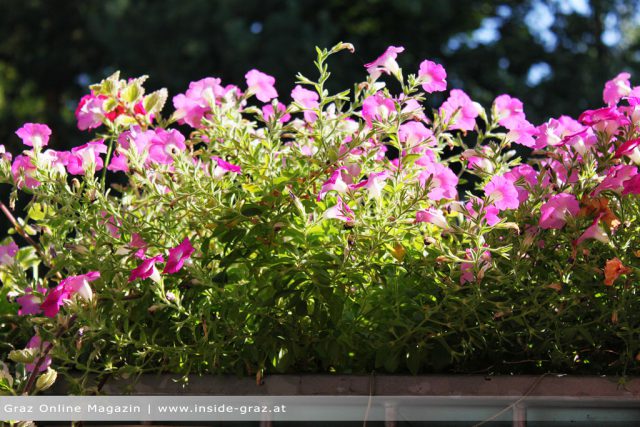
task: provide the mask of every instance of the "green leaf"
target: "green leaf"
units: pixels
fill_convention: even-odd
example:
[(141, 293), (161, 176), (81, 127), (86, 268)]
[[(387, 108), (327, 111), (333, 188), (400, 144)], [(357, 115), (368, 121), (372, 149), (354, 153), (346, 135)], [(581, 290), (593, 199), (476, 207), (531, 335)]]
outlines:
[(163, 108), (165, 104), (168, 97), (168, 90), (164, 88), (157, 91), (153, 92), (148, 95), (144, 97), (143, 106), (147, 114), (155, 113), (159, 113)]
[(264, 207), (256, 204), (247, 204), (242, 207), (241, 210), (242, 215), (249, 217), (256, 216), (260, 214), (261, 214), (264, 209)]
[(43, 205), (39, 203), (33, 203), (30, 208), (28, 212), (28, 217), (34, 220), (34, 221), (38, 221), (43, 219), (46, 217), (47, 213), (48, 210), (47, 205)]

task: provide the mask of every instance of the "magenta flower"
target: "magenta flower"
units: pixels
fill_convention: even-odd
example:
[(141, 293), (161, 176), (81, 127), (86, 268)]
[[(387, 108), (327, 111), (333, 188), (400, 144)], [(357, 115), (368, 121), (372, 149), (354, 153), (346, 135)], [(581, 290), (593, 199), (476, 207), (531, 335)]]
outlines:
[(141, 236), (137, 233), (133, 233), (131, 241), (128, 246), (132, 248), (132, 249), (136, 249), (135, 256), (141, 259), (144, 258), (144, 253), (145, 255), (148, 245)]
[(119, 228), (121, 224), (111, 215), (108, 215), (108, 212), (104, 211), (100, 211), (100, 215), (104, 220), (99, 222), (100, 225), (104, 225), (111, 236), (116, 239), (119, 239), (121, 235), (120, 236)]
[(509, 130), (520, 128), (524, 120), (525, 122), (525, 115), (523, 109), (523, 104), (518, 98), (513, 98), (506, 94), (504, 94), (497, 97), (494, 101), (493, 105), (498, 119), (498, 123)]
[(291, 94), (292, 99), (303, 108), (304, 112), (304, 118), (306, 122), (311, 123), (315, 121), (317, 117), (317, 113), (313, 111), (319, 107), (319, 97), (317, 93), (313, 91), (304, 88), (297, 84), (292, 91)]
[(484, 188), (485, 195), (489, 198), (490, 202), (500, 211), (510, 209), (517, 209), (520, 203), (517, 190), (512, 179), (508, 177), (498, 175), (493, 177), (490, 181)]
[[(476, 278), (474, 272), (474, 264), (471, 262), (462, 262), (460, 269), (461, 271), (460, 284), (470, 283), (476, 281)], [(479, 272), (483, 274), (490, 268), (491, 264), (490, 262), (492, 258), (490, 251), (484, 251), (480, 256), (478, 262)], [(465, 259), (472, 259), (472, 253), (470, 249), (466, 249)]]
[(164, 274), (172, 274), (178, 272), (182, 268), (185, 261), (189, 259), (195, 250), (191, 244), (190, 240), (187, 237), (177, 246), (169, 250), (167, 262), (163, 271)]
[[(27, 344), (25, 348), (28, 349), (36, 348), (42, 351), (47, 347), (48, 347), (50, 343), (46, 341), (42, 342), (39, 335), (34, 335)], [(44, 361), (40, 366), (38, 372), (44, 372), (50, 367), (52, 360), (51, 355), (46, 355)], [(33, 372), (36, 366), (35, 362), (30, 364), (26, 364), (25, 367), (28, 372)]]
[(638, 174), (638, 170), (636, 166), (628, 165), (617, 165), (611, 167), (607, 172), (607, 174), (603, 181), (599, 184), (591, 195), (595, 196), (603, 191), (607, 190), (615, 192), (619, 194), (623, 191), (625, 181), (629, 180)]
[(621, 98), (630, 94), (632, 89), (629, 80), (631, 76), (628, 72), (622, 72), (612, 79), (606, 82), (603, 92), (603, 101), (609, 106), (615, 106)]
[(415, 223), (425, 222), (430, 223), (439, 227), (446, 230), (450, 229), (446, 218), (440, 209), (430, 208), (429, 209), (416, 212), (416, 216)]
[(512, 129), (510, 129), (506, 136), (506, 140), (531, 148), (535, 148), (536, 144), (534, 137), (538, 132), (535, 126), (526, 120), (523, 120), (518, 123), (518, 125)]
[(143, 259), (139, 266), (132, 270), (129, 277), (128, 281), (131, 282), (137, 279), (143, 280), (150, 277), (155, 281), (158, 282), (160, 278), (159, 273), (155, 265), (156, 263), (160, 263), (164, 262), (164, 258), (161, 254), (157, 256)]
[(213, 176), (218, 179), (228, 172), (232, 172), (237, 174), (241, 174), (241, 167), (230, 163), (217, 156), (212, 156), (211, 159), (216, 161), (217, 165), (213, 172)]
[(184, 94), (179, 94), (173, 97), (173, 103), (175, 110), (174, 116), (177, 120), (179, 124), (185, 124), (185, 123), (194, 128), (198, 128), (202, 127), (201, 121), (210, 110), (210, 107), (202, 100), (200, 103), (199, 101), (188, 97)]
[(58, 313), (64, 302), (70, 298), (71, 294), (69, 290), (65, 288), (62, 284), (60, 284), (53, 289), (49, 289), (44, 301), (42, 303), (40, 308), (41, 308), (45, 316), (50, 317), (55, 317)]
[(616, 150), (614, 155), (617, 159), (623, 156), (627, 156), (632, 157), (640, 145), (640, 138), (636, 138), (627, 141), (620, 145)]
[[(284, 123), (288, 122), (291, 118), (290, 114), (286, 113), (286, 106), (278, 101), (277, 105), (277, 109), (280, 115), (278, 120), (280, 123)], [(270, 121), (272, 117), (274, 117), (275, 113), (273, 105), (267, 104), (262, 107), (262, 111), (263, 117), (266, 122)]]
[(45, 288), (38, 286), (37, 289), (37, 295), (30, 286), (25, 289), (25, 294), (17, 298), (16, 302), (21, 306), (17, 314), (21, 316), (33, 314), (38, 314), (41, 310), (40, 306), (43, 300), (43, 296), (46, 292)]
[(166, 165), (173, 164), (173, 156), (186, 149), (185, 138), (179, 131), (172, 129), (168, 131), (163, 129), (156, 129), (155, 135), (151, 140), (149, 148), (149, 154), (148, 158), (153, 162)]
[[(520, 204), (528, 200), (529, 192), (526, 187), (533, 188), (537, 183), (537, 171), (531, 166), (527, 164), (523, 164), (515, 167), (510, 171), (504, 174), (505, 177), (513, 182), (518, 193), (518, 198)], [(517, 180), (523, 180), (524, 184), (517, 184)]]
[(324, 212), (323, 216), (328, 219), (337, 219), (346, 222), (347, 224), (351, 224), (355, 221), (355, 217), (354, 213), (348, 205), (344, 203), (341, 197), (337, 195), (337, 203), (332, 207), (328, 209)]
[(356, 184), (348, 186), (352, 189), (363, 188), (367, 190), (369, 198), (379, 198), (386, 184), (386, 180), (390, 177), (391, 173), (387, 170), (379, 172), (370, 173), (366, 179)]
[(419, 67), (418, 80), (421, 84), (422, 87), (425, 92), (430, 93), (442, 91), (446, 90), (447, 82), (446, 80), (447, 74), (443, 66), (434, 62), (427, 60), (421, 62)]
[(640, 174), (636, 174), (631, 178), (623, 183), (623, 189), (622, 193), (623, 195), (632, 194), (640, 195)]
[(82, 97), (76, 109), (75, 114), (77, 121), (77, 125), (80, 130), (88, 130), (99, 127), (103, 124), (103, 120), (105, 116), (103, 105), (107, 96), (101, 95), (97, 95), (89, 94)]
[(430, 184), (430, 190), (427, 196), (430, 200), (437, 201), (445, 198), (448, 199), (454, 199), (457, 195), (456, 187), (458, 183), (458, 178), (452, 170), (445, 166), (439, 163), (430, 163), (426, 168), (419, 176), (418, 179), (421, 185), (425, 186), (428, 180), (431, 179)]
[(94, 281), (100, 278), (100, 272), (97, 271), (93, 271), (82, 275), (74, 276), (70, 276), (60, 282), (59, 286), (64, 286), (70, 295), (77, 294), (85, 300), (90, 301), (93, 297), (93, 293), (89, 283)]
[(321, 190), (317, 197), (318, 201), (323, 199), (325, 194), (331, 191), (335, 191), (339, 193), (345, 193), (349, 188), (348, 184), (343, 180), (342, 175), (342, 171), (346, 169), (344, 167), (340, 167), (334, 171), (327, 181), (324, 182), (321, 188)]
[(129, 172), (128, 160), (124, 153), (132, 149), (140, 158), (143, 162), (147, 160), (148, 150), (154, 137), (156, 137), (156, 133), (152, 130), (142, 131), (139, 126), (132, 126), (130, 129), (123, 132), (118, 136), (118, 144), (115, 155), (113, 157), (107, 169), (111, 171), (118, 171)]
[(553, 195), (546, 203), (545, 203), (540, 207), (541, 214), (539, 226), (544, 229), (562, 229), (566, 223), (566, 216), (575, 216), (579, 213), (580, 207), (575, 195), (564, 193)]
[(599, 225), (601, 218), (605, 215), (602, 212), (592, 223), (585, 231), (576, 241), (575, 244), (578, 245), (585, 240), (590, 239), (594, 239), (599, 241), (603, 243), (608, 243), (610, 240), (608, 236), (603, 229)]
[(567, 116), (562, 116), (557, 119), (553, 118), (538, 127), (538, 133), (535, 146), (532, 148), (540, 149), (549, 146), (556, 146), (565, 145), (570, 137), (585, 130), (584, 126), (575, 120)]
[(15, 242), (12, 241), (6, 245), (0, 245), (0, 265), (9, 265), (14, 263), (16, 255), (19, 249), (19, 248)]
[(615, 107), (600, 108), (602, 109), (584, 111), (579, 117), (579, 121), (586, 126), (591, 126), (596, 131), (604, 133), (608, 135), (613, 135), (617, 134), (620, 127), (627, 126), (631, 123), (628, 117), (619, 109)]
[(69, 174), (78, 175), (85, 175), (88, 171), (92, 170), (95, 172), (101, 170), (104, 165), (103, 159), (99, 155), (107, 152), (107, 147), (101, 139), (100, 141), (93, 141), (78, 147), (74, 147), (66, 157), (66, 166)]
[(272, 99), (278, 96), (276, 89), (274, 88), (275, 78), (271, 76), (254, 69), (253, 69), (246, 73), (245, 77), (249, 92), (256, 94), (257, 99), (263, 102), (268, 102)]
[(433, 146), (436, 142), (432, 131), (419, 122), (415, 121), (404, 122), (399, 128), (398, 133), (399, 140), (404, 143), (407, 148), (412, 148), (421, 144), (425, 141), (428, 141), (428, 146)]
[[(485, 205), (482, 209), (483, 218), (485, 222), (488, 226), (492, 226), (496, 224), (501, 220), (498, 215), (500, 211), (496, 206), (492, 205)], [(471, 201), (470, 201), (465, 204), (465, 207), (473, 219), (478, 219), (478, 214), (475, 210)], [(482, 203), (481, 199), (479, 203)]]
[(101, 273), (94, 271), (83, 275), (75, 276), (71, 276), (63, 280), (54, 288), (49, 290), (40, 308), (41, 308), (45, 316), (50, 317), (55, 317), (64, 303), (77, 293), (85, 300), (92, 300), (93, 293), (89, 283), (99, 278)]
[(467, 168), (474, 170), (480, 170), (489, 173), (493, 172), (495, 168), (493, 163), (490, 159), (493, 152), (490, 147), (486, 146), (477, 146), (474, 148), (465, 150), (462, 154), (461, 159), (467, 161)]
[(453, 130), (457, 130), (470, 131), (474, 129), (475, 125), (475, 120), (482, 108), (477, 103), (473, 102), (465, 92), (459, 89), (452, 89), (449, 98), (440, 106), (440, 113), (443, 117), (444, 123), (448, 124), (448, 129)]
[(34, 188), (42, 184), (33, 177), (37, 169), (33, 162), (32, 158), (25, 155), (17, 155), (13, 161), (11, 168), (11, 172), (15, 183), (18, 188)]
[(187, 124), (194, 128), (198, 128), (202, 127), (202, 119), (211, 113), (211, 109), (212, 105), (221, 105), (223, 101), (231, 97), (240, 97), (241, 93), (237, 87), (232, 85), (222, 86), (219, 78), (208, 77), (195, 82), (191, 82), (188, 89), (185, 94), (176, 95), (173, 99), (173, 104), (176, 110), (174, 116), (178, 121), (179, 124)]
[(389, 46), (382, 55), (372, 62), (364, 65), (368, 72), (375, 81), (382, 73), (396, 75), (399, 71), (399, 67), (396, 61), (398, 53), (404, 52), (404, 47)]
[(21, 128), (16, 131), (16, 135), (20, 137), (25, 145), (37, 148), (41, 148), (47, 145), (51, 134), (51, 129), (45, 124), (26, 123)]
[(396, 106), (393, 100), (382, 95), (383, 93), (379, 92), (368, 97), (363, 101), (361, 114), (369, 127), (372, 127), (372, 121), (383, 121), (387, 119), (396, 112)]

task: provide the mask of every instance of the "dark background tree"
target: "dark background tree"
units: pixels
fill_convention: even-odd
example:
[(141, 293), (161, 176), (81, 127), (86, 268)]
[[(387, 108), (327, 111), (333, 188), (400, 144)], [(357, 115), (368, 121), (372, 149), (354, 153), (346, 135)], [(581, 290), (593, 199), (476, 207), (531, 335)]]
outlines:
[(149, 74), (149, 88), (167, 87), (172, 95), (185, 91), (189, 82), (207, 76), (220, 76), (225, 83), (244, 84), (244, 72), (255, 67), (276, 77), (281, 96), (286, 101), (297, 71), (313, 75), (314, 46), (330, 46), (341, 40), (354, 43), (357, 52), (332, 61), (334, 89), (346, 88), (365, 76), (363, 65), (377, 57), (389, 44), (407, 48), (398, 61), (408, 71), (415, 72), (421, 59), (430, 58), (442, 63), (449, 73), (450, 87), (462, 87), (476, 100), (487, 106), (498, 93), (509, 93), (522, 99), (531, 122), (537, 124), (549, 117), (564, 114), (576, 115), (586, 108), (600, 106), (603, 83), (623, 70), (632, 72), (640, 70), (638, 19), (639, 0), (393, 0), (241, 0), (110, 0), (85, 2), (57, 0), (0, 0), (0, 142), (14, 153), (21, 149), (15, 130), (25, 121), (44, 122), (53, 127), (52, 147), (62, 149), (83, 143), (90, 137), (76, 129), (73, 112), (88, 83), (95, 83), (118, 68), (127, 77)]
[(296, 72), (312, 73), (313, 46), (330, 46), (341, 40), (355, 44), (356, 54), (343, 56), (333, 62), (334, 88), (345, 88), (364, 76), (363, 64), (375, 58), (390, 44), (406, 47), (398, 62), (413, 73), (422, 59), (431, 58), (444, 64), (449, 74), (450, 86), (465, 88), (474, 99), (486, 105), (498, 94), (507, 92), (522, 99), (529, 117), (536, 124), (548, 117), (564, 114), (577, 115), (585, 108), (600, 106), (603, 83), (624, 69), (633, 73), (640, 68), (639, 41), (637, 25), (639, 0), (525, 0), (521, 1), (451, 0), (243, 0), (117, 0), (74, 2), (62, 0), (2, 0), (0, 18), (0, 141), (15, 153), (21, 147), (14, 131), (25, 121), (47, 122), (54, 130), (53, 146), (59, 150), (85, 142), (88, 136), (76, 129), (73, 113), (78, 100), (86, 90), (86, 86), (120, 68), (124, 76), (150, 75), (149, 88), (168, 87), (172, 95), (184, 91), (190, 81), (207, 76), (220, 76), (224, 82), (242, 85), (245, 71), (255, 67), (276, 77), (282, 98), (287, 100)]

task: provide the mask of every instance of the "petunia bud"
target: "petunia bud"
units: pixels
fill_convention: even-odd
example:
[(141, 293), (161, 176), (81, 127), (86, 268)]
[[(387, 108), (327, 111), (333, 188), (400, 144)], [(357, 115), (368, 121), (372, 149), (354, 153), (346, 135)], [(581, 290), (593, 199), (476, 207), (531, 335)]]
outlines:
[(46, 372), (39, 376), (36, 382), (36, 390), (41, 391), (45, 390), (51, 387), (55, 382), (57, 378), (57, 372), (49, 367)]

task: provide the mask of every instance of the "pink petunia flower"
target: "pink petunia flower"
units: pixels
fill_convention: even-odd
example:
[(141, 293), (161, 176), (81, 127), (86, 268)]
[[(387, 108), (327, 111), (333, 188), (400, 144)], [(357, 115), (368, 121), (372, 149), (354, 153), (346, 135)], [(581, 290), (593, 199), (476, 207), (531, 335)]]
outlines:
[(381, 92), (377, 92), (377, 93), (368, 97), (363, 101), (361, 114), (370, 128), (372, 125), (373, 121), (384, 121), (396, 113), (396, 106), (394, 100), (385, 97)]
[(565, 193), (560, 193), (553, 196), (545, 203), (540, 208), (541, 214), (539, 226), (544, 229), (562, 229), (566, 223), (566, 216), (575, 216), (579, 213), (580, 209), (579, 203), (574, 195)]
[(108, 215), (108, 212), (104, 211), (100, 211), (100, 216), (104, 219), (98, 223), (101, 225), (104, 225), (107, 230), (112, 237), (116, 239), (119, 239), (121, 235), (119, 230), (120, 222), (115, 219), (112, 215)]
[(591, 195), (596, 196), (603, 191), (607, 190), (615, 192), (619, 194), (623, 191), (625, 182), (638, 174), (638, 170), (636, 166), (628, 165), (617, 165), (611, 167), (607, 172), (607, 174), (603, 181), (599, 184)]
[[(277, 105), (277, 109), (280, 115), (281, 115), (278, 120), (280, 123), (284, 123), (288, 122), (291, 118), (290, 114), (286, 113), (286, 106), (278, 101)], [(274, 108), (272, 104), (267, 104), (262, 107), (262, 112), (264, 120), (268, 122), (275, 114)]]
[(142, 259), (148, 248), (148, 244), (144, 240), (138, 233), (134, 233), (133, 232), (131, 242), (127, 245), (133, 249), (136, 249), (135, 256), (138, 258)]
[[(480, 277), (476, 278), (474, 272), (474, 264), (471, 262), (462, 262), (460, 268), (461, 272), (460, 283), (461, 284), (469, 283), (480, 280)], [(484, 274), (491, 266), (491, 253), (488, 251), (484, 251), (480, 256), (478, 260), (479, 272), (480, 274)], [(466, 250), (465, 258), (472, 259), (472, 253), (470, 249)]]
[(493, 106), (497, 115), (498, 123), (509, 130), (520, 128), (524, 120), (525, 122), (525, 116), (523, 108), (523, 103), (518, 99), (505, 94), (504, 94), (497, 97), (494, 101)]
[(519, 200), (518, 193), (513, 180), (506, 176), (496, 175), (490, 181), (484, 188), (485, 195), (486, 195), (494, 206), (500, 211), (510, 209), (517, 209), (520, 203)]
[(42, 184), (33, 177), (37, 169), (31, 157), (24, 155), (19, 155), (15, 157), (11, 166), (11, 172), (15, 183), (18, 188), (35, 188)]
[(51, 134), (51, 129), (45, 124), (26, 123), (21, 128), (16, 131), (16, 135), (20, 137), (25, 145), (37, 148), (41, 148), (47, 145)]
[(449, 230), (450, 227), (446, 218), (441, 210), (433, 208), (429, 208), (429, 209), (416, 212), (416, 216), (415, 223), (425, 222), (430, 223), (439, 227), (445, 230)]
[(148, 157), (150, 161), (160, 164), (171, 165), (174, 161), (173, 156), (186, 149), (185, 138), (178, 130), (172, 129), (168, 131), (163, 129), (156, 129), (155, 135), (151, 140), (148, 151), (150, 153)]
[(351, 224), (355, 221), (355, 217), (354, 213), (348, 205), (344, 203), (341, 197), (337, 195), (337, 204), (329, 208), (324, 212), (323, 216), (328, 219), (337, 219), (346, 222), (347, 224)]
[(291, 94), (292, 99), (304, 109), (304, 118), (306, 122), (311, 123), (315, 122), (317, 116), (317, 112), (313, 111), (319, 107), (319, 95), (315, 92), (304, 88), (297, 84), (292, 91)]
[(579, 121), (584, 125), (593, 127), (595, 131), (604, 133), (608, 135), (616, 135), (620, 127), (626, 126), (631, 123), (628, 117), (619, 109), (615, 107), (600, 108), (602, 109), (584, 111), (579, 117)]
[(71, 276), (63, 280), (54, 288), (49, 290), (41, 306), (44, 315), (48, 317), (55, 317), (64, 303), (77, 293), (85, 300), (91, 300), (93, 295), (89, 282), (96, 280), (100, 277), (100, 272), (93, 271), (86, 274), (77, 276)]
[(104, 165), (103, 159), (99, 155), (107, 152), (107, 147), (101, 139), (100, 141), (92, 141), (81, 146), (72, 148), (71, 152), (66, 157), (66, 161), (67, 173), (75, 175), (84, 175), (91, 170), (94, 172), (101, 170)]
[[(43, 350), (51, 344), (48, 341), (42, 342), (39, 335), (34, 335), (27, 344), (25, 348), (28, 349), (36, 349)], [(47, 370), (50, 366), (52, 361), (52, 357), (48, 354), (39, 368), (38, 372), (43, 372)], [(25, 369), (29, 372), (33, 372), (36, 367), (36, 363), (25, 364)]]
[(382, 55), (372, 62), (364, 65), (368, 72), (375, 81), (382, 73), (394, 75), (397, 75), (399, 71), (399, 67), (396, 60), (398, 54), (404, 51), (404, 47), (389, 46)]
[(428, 180), (431, 179), (430, 184), (430, 190), (427, 196), (430, 200), (437, 201), (445, 198), (448, 199), (454, 199), (457, 195), (456, 187), (458, 183), (458, 178), (452, 170), (445, 166), (439, 163), (432, 163), (426, 167), (424, 171), (420, 173), (418, 179), (421, 185), (425, 186)]
[(418, 80), (425, 92), (430, 93), (442, 91), (446, 90), (447, 82), (446, 80), (447, 74), (443, 66), (429, 60), (423, 60), (419, 67)]
[(416, 147), (426, 141), (428, 146), (432, 146), (436, 144), (436, 142), (432, 131), (419, 122), (415, 121), (404, 122), (399, 128), (398, 133), (399, 140), (408, 148)]
[(156, 263), (160, 263), (164, 262), (164, 258), (161, 254), (157, 256), (143, 259), (139, 266), (132, 270), (129, 277), (128, 281), (132, 282), (137, 279), (143, 280), (147, 278), (152, 278), (155, 282), (159, 282), (160, 278), (160, 275), (155, 265)]
[(89, 130), (101, 126), (105, 117), (105, 112), (103, 108), (103, 105), (107, 97), (103, 95), (97, 95), (89, 94), (82, 97), (76, 109), (75, 114), (77, 121), (77, 125), (80, 130)]
[(606, 214), (602, 213), (597, 217), (596, 217), (590, 226), (583, 233), (576, 241), (575, 244), (578, 245), (585, 240), (590, 239), (594, 239), (599, 241), (603, 243), (608, 243), (610, 240), (608, 236), (603, 229), (599, 225), (601, 218)]
[(41, 310), (40, 306), (43, 300), (43, 296), (46, 292), (46, 288), (38, 286), (37, 289), (37, 295), (30, 286), (25, 289), (25, 294), (17, 298), (16, 301), (20, 306), (17, 314), (21, 316), (33, 314), (38, 314)]
[(606, 82), (603, 91), (603, 101), (609, 106), (615, 106), (621, 98), (630, 94), (632, 89), (629, 80), (631, 76), (628, 72), (622, 72), (612, 79)]
[(359, 182), (358, 184), (350, 185), (351, 189), (363, 188), (367, 190), (369, 198), (379, 198), (386, 184), (386, 181), (391, 175), (390, 171), (385, 170), (380, 172), (370, 173), (366, 180)]
[(634, 160), (639, 151), (637, 147), (640, 147), (640, 138), (636, 138), (627, 141), (621, 144), (616, 150), (614, 154), (614, 158), (619, 158), (623, 156), (627, 156)]
[(0, 265), (12, 265), (15, 261), (15, 257), (19, 249), (18, 245), (12, 241), (5, 245), (0, 245)]
[(272, 99), (278, 96), (276, 89), (274, 88), (275, 78), (271, 76), (254, 69), (253, 69), (246, 73), (245, 77), (248, 88), (248, 92), (255, 93), (257, 99), (263, 102), (268, 102)]
[[(484, 205), (482, 208), (482, 218), (488, 226), (492, 226), (500, 222), (501, 219), (498, 215), (500, 211), (496, 206), (492, 205)], [(475, 211), (473, 202), (470, 201), (465, 204), (466, 209), (473, 219), (477, 219), (479, 214)], [(482, 204), (482, 200), (480, 198), (479, 202)]]
[(213, 156), (210, 158), (216, 162), (216, 167), (214, 168), (213, 175), (214, 178), (220, 178), (228, 172), (236, 173), (237, 174), (241, 174), (241, 167), (230, 163), (221, 158), (216, 156)]
[(156, 132), (153, 130), (142, 131), (139, 126), (132, 126), (131, 128), (121, 133), (118, 137), (118, 145), (115, 153), (107, 169), (111, 171), (118, 171), (129, 172), (129, 167), (128, 160), (125, 153), (131, 150), (138, 156), (143, 163), (147, 160), (148, 150), (152, 141), (156, 136)]
[(523, 119), (516, 126), (509, 130), (506, 136), (506, 140), (531, 148), (535, 148), (536, 144), (534, 137), (538, 132), (535, 126), (533, 126), (529, 121)]
[(330, 177), (322, 184), (321, 190), (317, 197), (318, 201), (323, 199), (325, 194), (331, 191), (335, 191), (338, 193), (345, 193), (349, 188), (348, 184), (344, 181), (342, 175), (342, 171), (346, 169), (344, 167), (340, 167), (334, 171)]
[[(523, 164), (515, 167), (510, 171), (503, 175), (514, 183), (518, 194), (518, 199), (521, 204), (528, 199), (529, 193), (526, 187), (533, 188), (537, 183), (537, 171), (531, 166), (527, 164)], [(525, 182), (522, 184), (517, 184), (516, 182), (521, 179)]]
[(169, 253), (165, 267), (163, 270), (163, 274), (172, 274), (177, 272), (182, 269), (184, 264), (191, 256), (195, 250), (191, 244), (190, 240), (187, 237), (177, 246), (169, 250)]
[(631, 194), (640, 195), (640, 174), (636, 174), (631, 178), (625, 181), (624, 180), (622, 194), (624, 195)]
[(90, 301), (93, 297), (93, 291), (88, 283), (99, 279), (101, 274), (97, 271), (93, 271), (82, 275), (74, 276), (70, 276), (60, 282), (59, 286), (65, 287), (71, 295), (78, 294), (83, 300)]
[(186, 93), (177, 95), (173, 99), (173, 104), (176, 110), (173, 115), (177, 120), (179, 124), (187, 124), (195, 128), (202, 128), (202, 119), (208, 117), (212, 111), (212, 106), (221, 104), (230, 99), (241, 97), (241, 92), (237, 87), (232, 85), (222, 86), (219, 78), (208, 77), (197, 81), (191, 82)]
[(459, 89), (453, 89), (450, 93), (449, 98), (440, 106), (440, 113), (444, 119), (444, 123), (448, 124), (448, 129), (453, 130), (457, 130), (470, 131), (474, 129), (476, 123), (475, 120), (482, 108), (479, 104), (473, 102), (465, 92)]
[(480, 170), (489, 173), (493, 172), (495, 168), (493, 162), (490, 158), (492, 157), (493, 153), (492, 149), (488, 146), (477, 146), (472, 149), (465, 150), (462, 154), (461, 159), (467, 161), (467, 168), (474, 170)]

